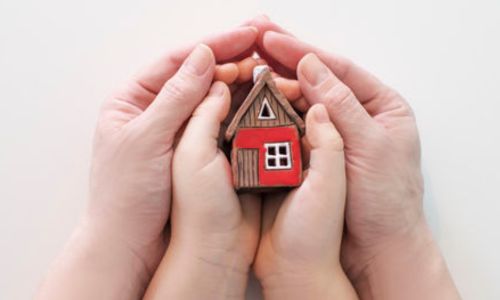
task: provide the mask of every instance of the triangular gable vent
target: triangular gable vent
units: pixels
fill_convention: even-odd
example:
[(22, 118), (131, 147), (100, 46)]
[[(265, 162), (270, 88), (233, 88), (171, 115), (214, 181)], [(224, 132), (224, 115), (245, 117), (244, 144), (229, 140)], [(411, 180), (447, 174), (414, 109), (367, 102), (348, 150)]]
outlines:
[(258, 117), (258, 119), (263, 120), (271, 120), (276, 119), (276, 117), (271, 107), (267, 98), (265, 97), (262, 102)]

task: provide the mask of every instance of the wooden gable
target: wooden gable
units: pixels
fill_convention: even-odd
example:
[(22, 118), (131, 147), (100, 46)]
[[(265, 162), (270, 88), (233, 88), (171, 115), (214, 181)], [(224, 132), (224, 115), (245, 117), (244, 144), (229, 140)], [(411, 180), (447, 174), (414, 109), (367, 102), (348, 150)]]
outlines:
[[(239, 123), (239, 127), (242, 128), (252, 127), (256, 128), (261, 127), (273, 127), (280, 126), (293, 125), (294, 123), (285, 110), (277, 101), (275, 97), (268, 88), (264, 86), (248, 109), (242, 117)], [(274, 119), (267, 119), (259, 118), (259, 115), (261, 112), (264, 99), (267, 99), (267, 103), (269, 104), (270, 113), (274, 116)]]
[[(294, 125), (298, 128), (300, 134), (303, 135), (305, 131), (305, 126), (303, 121), (286, 99), (276, 87), (269, 71), (267, 70), (262, 73), (247, 97), (238, 110), (228, 127), (225, 136), (227, 141), (231, 140), (238, 128), (245, 128), (274, 127)], [(259, 118), (263, 102), (267, 101), (274, 117), (269, 119)]]

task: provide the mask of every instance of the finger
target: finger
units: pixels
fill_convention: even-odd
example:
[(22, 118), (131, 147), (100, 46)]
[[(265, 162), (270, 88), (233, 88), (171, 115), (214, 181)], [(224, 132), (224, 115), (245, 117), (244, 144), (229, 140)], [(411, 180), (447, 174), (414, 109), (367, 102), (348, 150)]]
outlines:
[[(136, 75), (135, 80), (139, 85), (153, 94), (157, 94), (168, 79), (173, 76), (185, 59), (199, 42), (173, 51), (168, 53)], [(228, 60), (244, 52), (253, 46), (258, 34), (258, 30), (252, 26), (239, 27), (204, 39), (200, 42), (205, 44), (212, 49), (216, 60), (221, 61)]]
[[(197, 154), (193, 157), (195, 165), (204, 165), (213, 160), (218, 151), (217, 143), (220, 129), (220, 125), (228, 113), (230, 104), (230, 96), (228, 86), (221, 82), (215, 82), (210, 89), (209, 93), (202, 103), (195, 110), (185, 130), (177, 149), (178, 152), (189, 151)], [(202, 151), (193, 151), (193, 149), (205, 149)]]
[(239, 73), (239, 71), (238, 67), (236, 63), (225, 63), (227, 64), (217, 65), (215, 69), (214, 80), (215, 81), (221, 81), (229, 85), (235, 82), (238, 77)]
[[(306, 136), (305, 136), (301, 139), (302, 145), (302, 157), (304, 173), (309, 168), (310, 156), (311, 148), (312, 148)], [(303, 177), (305, 177), (305, 174), (303, 174)]]
[(304, 113), (309, 109), (311, 105), (309, 103), (304, 97), (300, 97), (300, 98), (292, 102), (291, 103), (294, 108), (299, 111), (303, 113)]
[(323, 105), (317, 104), (311, 107), (306, 116), (306, 136), (310, 149), (310, 154), (309, 168), (302, 186), (297, 190), (297, 194), (307, 198), (307, 200), (299, 203), (290, 204), (290, 213), (296, 214), (297, 219), (302, 219), (305, 225), (314, 228), (335, 228), (337, 232), (335, 240), (340, 240), (346, 193), (346, 183), (343, 144), (342, 138), (329, 118), (328, 113)]
[(239, 74), (237, 80), (238, 83), (241, 83), (246, 82), (252, 80), (254, 67), (258, 65), (258, 63), (256, 59), (252, 57), (248, 57), (237, 63), (238, 68), (239, 70)]
[(250, 229), (252, 231), (256, 234), (253, 236), (259, 236), (261, 212), (261, 202), (260, 195), (258, 194), (245, 193), (240, 195), (239, 196), (244, 222), (242, 223)]
[(263, 36), (266, 31), (272, 31), (293, 36), (290, 32), (286, 30), (277, 24), (271, 21), (269, 17), (264, 14), (262, 14), (244, 22), (242, 26), (253, 26), (257, 28), (259, 33), (257, 39), (257, 44), (261, 46), (262, 46)]
[(349, 86), (358, 99), (363, 103), (368, 101), (388, 88), (372, 75), (360, 67), (348, 60), (340, 56), (326, 52), (315, 47), (309, 45), (291, 36), (275, 32), (268, 31), (264, 34), (263, 41), (264, 50), (271, 56), (286, 67), (295, 70), (300, 60), (308, 53), (315, 53), (332, 71), (339, 79)]
[(319, 60), (315, 54), (307, 54), (300, 62), (298, 66), (297, 73), (302, 92), (309, 103), (313, 104), (318, 103), (324, 104), (330, 116), (346, 141), (346, 143), (350, 143), (355, 139), (361, 137), (371, 128), (376, 126), (375, 122), (369, 115), (357, 99), (348, 86), (338, 79), (323, 62)]
[(265, 194), (262, 205), (263, 207), (262, 211), (261, 230), (261, 235), (264, 235), (271, 230), (273, 224), (277, 216), (279, 210), (286, 197), (286, 193), (282, 192), (272, 193)]
[(193, 51), (185, 61), (177, 73), (167, 81), (154, 101), (138, 119), (146, 125), (148, 129), (162, 134), (166, 134), (165, 141), (172, 138), (179, 129), (184, 121), (188, 119), (197, 105), (201, 102), (209, 88), (212, 80), (215, 66), (215, 60), (212, 52), (208, 46), (200, 44)]
[(272, 22), (268, 16), (264, 15), (260, 15), (245, 22), (243, 25), (248, 26), (255, 26), (258, 30), (258, 35), (256, 41), (256, 50), (260, 57), (264, 59), (268, 62), (268, 65), (272, 67), (275, 71), (288, 78), (295, 78), (295, 72), (279, 63), (276, 59), (269, 55), (263, 46), (263, 39), (265, 31), (272, 31), (281, 33), (293, 36), (292, 34), (281, 27), (275, 23)]
[(314, 104), (309, 110), (306, 116), (306, 135), (308, 146), (310, 149), (310, 156), (309, 169), (321, 174), (325, 178), (336, 178), (336, 176), (341, 176), (344, 171), (343, 156), (343, 142), (341, 136), (333, 124), (330, 120), (328, 113), (324, 105), (320, 104)]
[(297, 80), (288, 79), (286, 78), (279, 77), (274, 79), (274, 81), (277, 87), (284, 95), (290, 102), (297, 100), (302, 96), (299, 83)]

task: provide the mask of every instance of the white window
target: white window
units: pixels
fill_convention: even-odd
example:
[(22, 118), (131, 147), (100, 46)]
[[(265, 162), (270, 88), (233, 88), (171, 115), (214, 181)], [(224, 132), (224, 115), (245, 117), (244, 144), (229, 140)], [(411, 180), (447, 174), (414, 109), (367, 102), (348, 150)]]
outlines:
[(268, 143), (264, 145), (266, 149), (265, 158), (265, 168), (269, 170), (291, 169), (291, 162), (290, 143), (285, 142), (283, 143)]
[(271, 107), (267, 98), (265, 96), (262, 102), (258, 117), (258, 119), (263, 120), (271, 120), (276, 119), (275, 115)]

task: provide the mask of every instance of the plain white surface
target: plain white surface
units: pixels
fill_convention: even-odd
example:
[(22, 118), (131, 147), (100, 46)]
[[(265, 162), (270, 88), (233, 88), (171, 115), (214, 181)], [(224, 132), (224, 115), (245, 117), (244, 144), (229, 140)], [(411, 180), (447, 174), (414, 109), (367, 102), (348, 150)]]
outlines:
[(426, 185), (426, 210), (435, 234), (464, 299), (500, 299), (500, 196), (500, 140), (500, 95), (500, 2), (496, 0), (441, 0), (402, 1), (392, 0), (368, 1), (351, 0), (317, 1), (193, 1), (124, 1), (2, 0), (0, 4), (0, 249), (0, 299), (28, 299), (32, 296), (50, 262), (61, 248), (77, 222), (87, 197), (87, 181), (92, 133), (101, 101), (113, 87), (166, 49), (237, 24), (258, 13), (265, 13), (303, 39), (327, 49), (333, 49), (355, 60), (401, 92), (409, 101), (416, 113), (421, 134)]

